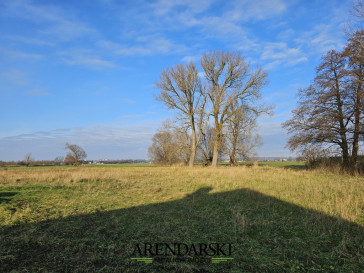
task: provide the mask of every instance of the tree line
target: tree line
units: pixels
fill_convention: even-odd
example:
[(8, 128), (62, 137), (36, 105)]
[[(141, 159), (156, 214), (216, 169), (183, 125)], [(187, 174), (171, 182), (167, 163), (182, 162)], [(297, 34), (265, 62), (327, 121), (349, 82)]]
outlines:
[(248, 157), (253, 154), (254, 148), (260, 144), (260, 137), (255, 133), (257, 117), (263, 113), (271, 113), (271, 108), (261, 103), (261, 89), (268, 84), (267, 74), (261, 67), (253, 67), (247, 63), (242, 55), (238, 52), (212, 51), (203, 54), (199, 63), (204, 73), (199, 73), (196, 63), (182, 64), (177, 64), (173, 67), (162, 70), (156, 86), (160, 92), (155, 98), (176, 113), (174, 121), (165, 123), (154, 136), (152, 145), (149, 149), (149, 156), (154, 162), (167, 163), (183, 162), (192, 167), (197, 159), (216, 168), (222, 156), (228, 156), (231, 165), (236, 165), (237, 161)]

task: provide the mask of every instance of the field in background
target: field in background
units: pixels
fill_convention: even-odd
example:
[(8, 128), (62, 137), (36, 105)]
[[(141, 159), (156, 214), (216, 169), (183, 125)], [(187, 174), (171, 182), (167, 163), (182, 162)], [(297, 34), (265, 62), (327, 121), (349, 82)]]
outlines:
[[(283, 161), (278, 161), (256, 162), (248, 161), (239, 163), (240, 166), (252, 166), (255, 164), (259, 166), (264, 166), (279, 167), (297, 169), (305, 169), (305, 162), (301, 161), (289, 161), (281, 162)], [(160, 167), (160, 165), (151, 163), (124, 163), (122, 164), (86, 164), (81, 167), (86, 168), (102, 168), (107, 167), (105, 168), (126, 167)], [(63, 165), (61, 166), (29, 166), (7, 167), (0, 167), (0, 170), (4, 170), (9, 169), (16, 170), (43, 169), (53, 169), (64, 168), (68, 169), (73, 168), (80, 168), (76, 167)], [(228, 166), (231, 165), (227, 162), (221, 162), (219, 166)], [(202, 166), (202, 163), (196, 163), (195, 166)]]
[[(191, 169), (184, 167), (151, 167), (145, 163), (136, 166), (116, 165), (102, 165), (77, 167), (49, 167), (0, 169), (0, 269), (1, 273), (13, 270), (43, 271), (94, 272), (136, 272), (215, 272), (362, 272), (364, 265), (364, 177), (332, 174), (303, 170), (303, 163), (281, 162), (260, 162), (259, 166), (221, 167), (217, 169), (198, 167)], [(233, 260), (213, 265), (210, 259), (203, 259), (200, 263), (177, 261), (142, 263), (130, 259), (134, 243), (194, 243), (229, 242), (233, 244)]]

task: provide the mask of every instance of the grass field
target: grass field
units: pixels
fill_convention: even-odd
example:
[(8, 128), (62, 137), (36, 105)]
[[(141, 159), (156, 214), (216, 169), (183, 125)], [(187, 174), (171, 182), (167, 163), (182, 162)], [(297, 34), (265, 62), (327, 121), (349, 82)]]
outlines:
[[(217, 169), (198, 167), (191, 169), (184, 167), (157, 167), (146, 164), (105, 166), (18, 168), (0, 169), (0, 272), (318, 272), (364, 272), (364, 177), (330, 174), (318, 171), (306, 171), (301, 163), (279, 162), (257, 166), (221, 167)], [(167, 256), (160, 260), (156, 255), (150, 264), (131, 259), (135, 245), (146, 243), (183, 243), (187, 244), (232, 243), (232, 260), (216, 264), (211, 261), (212, 257), (191, 255), (184, 257)]]

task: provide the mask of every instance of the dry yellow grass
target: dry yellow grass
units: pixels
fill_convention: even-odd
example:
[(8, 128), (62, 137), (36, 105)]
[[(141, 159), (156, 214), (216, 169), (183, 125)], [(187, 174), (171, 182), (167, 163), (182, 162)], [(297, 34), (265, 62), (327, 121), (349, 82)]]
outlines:
[[(101, 167), (94, 168), (84, 167), (76, 168), (18, 169), (0, 170), (0, 185), (3, 189), (9, 187), (20, 187), (41, 186), (49, 188), (49, 194), (40, 197), (37, 203), (47, 205), (55, 204), (53, 198), (65, 198), (61, 196), (52, 195), (52, 188), (63, 187), (86, 192), (77, 199), (63, 204), (56, 202), (60, 210), (64, 206), (76, 206), (81, 202), (88, 202), (90, 212), (103, 204), (102, 197), (104, 191), (113, 191), (120, 194), (107, 199), (107, 205), (111, 208), (124, 208), (130, 206), (145, 205), (150, 203), (167, 201), (182, 198), (202, 187), (212, 187), (211, 193), (229, 191), (246, 188), (274, 197), (287, 202), (307, 208), (316, 210), (332, 216), (338, 217), (361, 224), (359, 220), (364, 206), (364, 177), (334, 174), (317, 171), (292, 170), (272, 167), (246, 167), (221, 167), (217, 169), (198, 167), (192, 169), (185, 167)], [(123, 201), (130, 195), (127, 203)]]
[[(200, 167), (129, 167), (121, 166), (34, 168), (24, 168), (0, 170), (0, 271), (6, 272), (27, 270), (31, 272), (44, 271), (96, 272), (189, 272), (193, 269), (214, 272), (359, 272), (364, 263), (364, 251), (362, 243), (364, 236), (364, 177), (335, 174), (318, 171), (295, 170), (268, 166), (254, 166), (220, 167), (216, 169)], [(202, 263), (153, 261), (153, 264), (144, 265), (130, 260), (134, 242), (231, 242), (234, 246), (233, 261), (219, 265), (212, 264), (210, 259), (205, 257)]]

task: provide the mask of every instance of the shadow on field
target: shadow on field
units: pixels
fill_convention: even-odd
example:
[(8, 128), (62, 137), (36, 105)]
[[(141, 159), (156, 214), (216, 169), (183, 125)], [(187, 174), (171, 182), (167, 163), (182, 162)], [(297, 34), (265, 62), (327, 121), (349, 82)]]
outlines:
[(11, 201), (10, 197), (11, 197), (17, 194), (17, 192), (0, 192), (0, 204), (3, 203), (7, 203)]
[[(202, 188), (182, 199), (111, 211), (100, 211), (91, 214), (74, 216), (35, 223), (2, 228), (0, 246), (1, 253), (0, 272), (9, 272), (13, 270), (29, 272), (209, 272), (360, 272), (364, 264), (363, 254), (364, 228), (356, 224), (315, 211), (303, 208), (248, 189), (244, 189), (210, 194), (211, 188)], [(212, 265), (211, 257), (201, 256), (199, 261), (166, 260), (160, 262), (155, 256), (153, 263), (147, 264), (129, 259), (139, 255), (131, 255), (136, 243), (143, 245), (144, 242), (157, 243), (184, 243), (188, 244), (209, 243), (232, 243), (232, 260)]]

